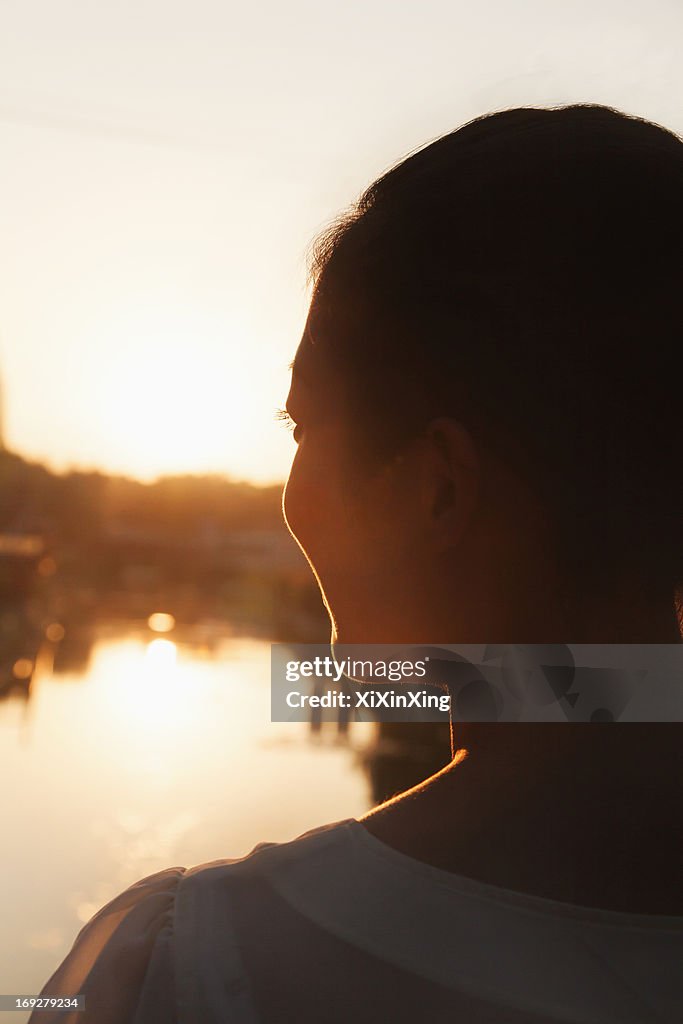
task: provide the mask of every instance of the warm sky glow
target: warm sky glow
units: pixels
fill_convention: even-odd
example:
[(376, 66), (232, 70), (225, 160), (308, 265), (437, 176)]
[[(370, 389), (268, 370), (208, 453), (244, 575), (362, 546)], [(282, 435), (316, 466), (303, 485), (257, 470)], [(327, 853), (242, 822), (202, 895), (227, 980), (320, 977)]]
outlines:
[(478, 114), (507, 106), (592, 100), (612, 104), (682, 131), (683, 65), (678, 58), (683, 19), (681, 0), (579, 0), (569, 5), (528, 0), (478, 4), (433, 0), (405, 6), (380, 0), (331, 5), (302, 0), (237, 7), (214, 0), (128, 0), (110, 5), (83, 0), (6, 0), (0, 7), (0, 368), (3, 382), (5, 436), (8, 447), (56, 467), (99, 467), (148, 479), (162, 472), (221, 472), (262, 481), (285, 476), (293, 443), (272, 416), (287, 394), (288, 371), (305, 316), (304, 251), (312, 236), (382, 170), (404, 153)]

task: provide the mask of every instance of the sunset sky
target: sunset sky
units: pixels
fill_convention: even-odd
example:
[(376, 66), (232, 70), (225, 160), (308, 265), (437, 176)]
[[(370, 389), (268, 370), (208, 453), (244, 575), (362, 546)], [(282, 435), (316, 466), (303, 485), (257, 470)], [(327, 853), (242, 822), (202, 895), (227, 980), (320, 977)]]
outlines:
[(312, 0), (234, 4), (219, 0), (0, 0), (0, 369), (6, 446), (58, 469), (95, 467), (149, 479), (166, 472), (219, 472), (264, 483), (285, 477), (294, 443), (273, 415), (286, 396), (289, 370), (306, 312), (304, 252), (312, 237), (376, 176), (409, 150), (479, 114), (509, 106), (597, 100), (645, 116), (683, 133), (682, 5), (679, 0), (599, 0), (494, 2), (355, 0), (335, 4)]

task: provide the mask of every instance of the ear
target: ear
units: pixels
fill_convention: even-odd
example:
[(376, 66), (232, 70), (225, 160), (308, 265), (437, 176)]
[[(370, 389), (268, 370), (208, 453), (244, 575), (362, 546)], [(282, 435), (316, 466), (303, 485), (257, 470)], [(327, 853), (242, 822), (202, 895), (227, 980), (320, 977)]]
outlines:
[(430, 422), (421, 440), (421, 503), (425, 526), (438, 549), (444, 550), (457, 544), (467, 530), (479, 502), (481, 463), (476, 442), (466, 427), (453, 418), (441, 417)]

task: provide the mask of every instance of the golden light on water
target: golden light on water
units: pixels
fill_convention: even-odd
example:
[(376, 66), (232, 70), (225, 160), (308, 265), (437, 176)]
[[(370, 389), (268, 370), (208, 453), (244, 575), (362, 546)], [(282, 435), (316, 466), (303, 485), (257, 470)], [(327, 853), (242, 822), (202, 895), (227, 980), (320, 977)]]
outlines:
[[(0, 702), (0, 746), (6, 778), (21, 778), (21, 786), (7, 786), (3, 798), (3, 867), (16, 883), (7, 889), (0, 926), (0, 980), (7, 988), (19, 956), (32, 986), (43, 984), (51, 962), (65, 955), (77, 932), (106, 902), (136, 880), (174, 864), (193, 865), (219, 858), (241, 856), (265, 837), (284, 842), (324, 821), (362, 814), (368, 807), (368, 778), (354, 754), (344, 745), (312, 743), (306, 724), (270, 722), (270, 643), (261, 640), (230, 638), (215, 646), (211, 657), (200, 654), (201, 629), (192, 643), (173, 642), (170, 634), (149, 633), (143, 619), (144, 633), (137, 626), (113, 635), (105, 624), (84, 667), (58, 673), (37, 668), (38, 685), (32, 688), (28, 729), (23, 718), (19, 733), (9, 702)], [(355, 735), (369, 741), (374, 723), (359, 723)], [(12, 962), (1, 954), (7, 949), (18, 950)]]
[(176, 624), (176, 620), (172, 614), (163, 612), (155, 612), (150, 615), (148, 619), (148, 626), (153, 632), (166, 633), (172, 631)]
[(151, 641), (147, 646), (144, 659), (145, 665), (145, 672), (151, 674), (155, 674), (157, 670), (164, 670), (175, 665), (177, 657), (177, 649), (176, 645), (172, 640), (158, 638)]
[[(127, 759), (130, 764), (138, 760), (142, 771), (151, 747), (164, 746), (171, 736), (180, 734), (202, 710), (201, 702), (193, 685), (194, 673), (192, 664), (180, 663), (177, 645), (169, 639), (158, 637), (143, 645), (133, 642), (119, 645), (116, 658), (110, 664), (103, 662), (99, 668), (101, 678), (110, 677), (112, 686), (107, 692), (103, 689), (101, 695), (106, 702), (113, 701), (109, 711), (119, 723), (124, 721), (127, 738)], [(168, 770), (173, 759), (170, 754), (166, 764)]]

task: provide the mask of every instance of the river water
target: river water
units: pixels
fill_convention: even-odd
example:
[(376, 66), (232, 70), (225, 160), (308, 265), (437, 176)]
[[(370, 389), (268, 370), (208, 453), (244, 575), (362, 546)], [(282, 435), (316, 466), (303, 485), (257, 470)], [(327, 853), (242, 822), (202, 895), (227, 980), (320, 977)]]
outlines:
[[(370, 788), (360, 759), (372, 736), (372, 725), (354, 722), (346, 739), (329, 726), (316, 737), (305, 724), (270, 722), (270, 644), (262, 639), (185, 632), (181, 639), (155, 636), (145, 626), (99, 626), (80, 664), (64, 668), (45, 657), (36, 669), (28, 698), (16, 694), (0, 703), (0, 768), (3, 788), (0, 943), (0, 993), (36, 993), (70, 948), (78, 930), (109, 899), (140, 878), (171, 865), (189, 866), (220, 858), (242, 856), (260, 841), (285, 841), (323, 823), (361, 814), (371, 805)], [(0, 1018), (23, 1024), (27, 1012), (0, 1013)]]

